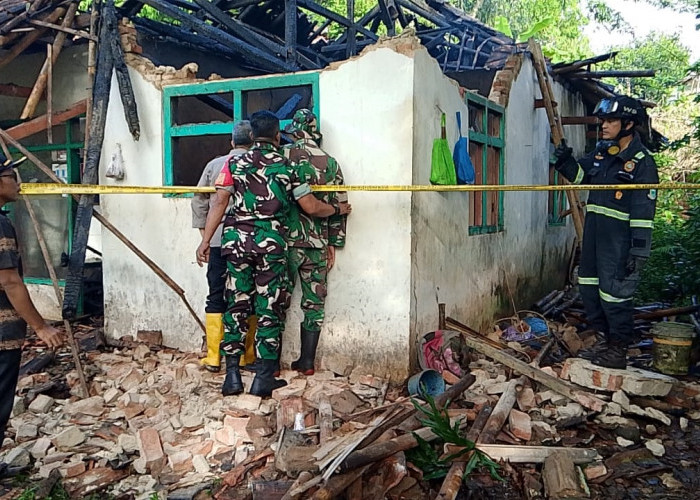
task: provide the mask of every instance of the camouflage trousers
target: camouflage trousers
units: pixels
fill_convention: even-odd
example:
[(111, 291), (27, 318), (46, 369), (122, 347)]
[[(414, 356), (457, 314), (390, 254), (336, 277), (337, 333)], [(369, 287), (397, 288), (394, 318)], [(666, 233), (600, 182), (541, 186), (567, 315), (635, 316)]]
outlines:
[(228, 255), (226, 290), (227, 309), (223, 316), (224, 330), (224, 338), (220, 348), (223, 355), (243, 354), (245, 349), (245, 338), (248, 332), (248, 319), (252, 314), (257, 316), (257, 329), (255, 333), (255, 350), (257, 359), (279, 359), (280, 338), (286, 310), (289, 304), (288, 265), (286, 254), (260, 254)]
[(328, 273), (327, 262), (327, 249), (289, 247), (288, 251), (290, 275), (290, 286), (293, 291), (297, 275), (300, 279), (302, 295), (301, 302), (301, 308), (304, 316), (301, 327), (307, 331), (320, 332), (325, 316), (325, 301), (327, 294), (327, 277)]

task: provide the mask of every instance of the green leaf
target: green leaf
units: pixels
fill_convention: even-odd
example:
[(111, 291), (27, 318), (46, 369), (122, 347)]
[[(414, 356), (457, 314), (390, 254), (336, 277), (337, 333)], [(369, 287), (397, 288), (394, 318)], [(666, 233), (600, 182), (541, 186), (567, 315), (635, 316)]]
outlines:
[(527, 30), (523, 32), (518, 35), (518, 41), (521, 42), (527, 41), (530, 38), (535, 36), (542, 31), (551, 25), (554, 21), (554, 17), (549, 16), (537, 22)]
[(513, 35), (511, 30), (510, 25), (506, 17), (502, 16), (496, 16), (494, 19), (493, 27), (497, 30), (503, 33), (508, 37), (513, 38)]

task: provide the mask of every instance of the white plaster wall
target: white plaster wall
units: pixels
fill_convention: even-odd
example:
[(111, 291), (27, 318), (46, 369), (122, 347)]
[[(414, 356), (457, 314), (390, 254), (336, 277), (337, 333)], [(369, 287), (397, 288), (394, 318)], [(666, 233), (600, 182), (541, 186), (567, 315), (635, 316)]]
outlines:
[[(415, 193), (413, 200), (413, 235), (412, 286), (413, 292), (411, 312), (412, 333), (416, 336), (435, 329), (438, 321), (437, 302), (445, 302), (447, 314), (478, 329), (488, 328), (497, 314), (512, 311), (508, 289), (512, 291), (518, 309), (525, 308), (543, 292), (563, 284), (572, 235), (571, 227), (554, 228), (547, 225), (547, 193), (506, 192), (504, 199), (504, 231), (494, 234), (468, 236), (469, 207), (467, 193)], [(506, 117), (505, 184), (548, 184), (548, 140), (549, 128), (544, 111), (533, 109), (537, 81), (530, 61), (526, 60), (512, 87)], [(468, 123), (456, 86), (442, 75), (437, 64), (425, 51), (416, 53), (415, 89), (414, 182), (427, 183), (429, 178), (432, 141), (439, 134), (436, 105), (447, 112), (449, 141), (452, 148), (456, 139), (453, 121), (456, 109), (462, 109), (464, 123)]]
[[(370, 373), (389, 376), (398, 381), (408, 376), (410, 284), (410, 193), (350, 192), (349, 197), (354, 209), (348, 220), (346, 248), (337, 252), (337, 262), (330, 274), (326, 319), (321, 338), (319, 355), (322, 365), (357, 367)], [(412, 155), (410, 138), (413, 132), (412, 105), (413, 59), (386, 48), (379, 48), (320, 74), (320, 119), (324, 138), (323, 147), (340, 162), (347, 184), (410, 184)], [(298, 288), (294, 295), (285, 333), (283, 363), (298, 355), (298, 340), (301, 317), (298, 305), (300, 296)]]
[[(201, 347), (202, 332), (176, 293), (172, 290), (130, 250), (107, 230), (102, 230), (102, 239), (105, 312), (105, 331), (108, 336), (117, 338), (126, 335), (135, 335), (138, 330), (161, 330), (165, 344), (186, 350), (197, 350)], [(195, 250), (199, 240), (198, 232), (191, 228), (190, 198), (167, 198), (160, 195), (101, 195), (101, 211), (113, 224), (154, 261), (184, 289), (192, 306), (204, 316), (204, 300), (206, 293), (205, 268), (199, 268), (194, 261)], [(134, 142), (128, 131), (116, 81), (113, 76), (100, 172), (100, 183), (108, 185), (126, 185), (161, 186), (163, 181), (162, 164), (162, 115), (161, 92), (145, 81), (138, 72), (129, 69), (137, 104), (141, 130), (140, 141)], [(117, 143), (121, 144), (125, 168), (125, 178), (119, 182), (104, 176), (106, 166)]]

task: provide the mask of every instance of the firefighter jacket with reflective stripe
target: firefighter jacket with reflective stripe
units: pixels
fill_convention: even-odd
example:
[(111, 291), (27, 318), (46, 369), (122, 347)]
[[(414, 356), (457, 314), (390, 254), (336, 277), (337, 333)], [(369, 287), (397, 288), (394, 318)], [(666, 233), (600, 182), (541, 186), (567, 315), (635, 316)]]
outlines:
[[(631, 142), (625, 150), (618, 152), (618, 147), (599, 143), (595, 150), (577, 161), (572, 157), (556, 168), (573, 184), (655, 184), (659, 182), (657, 167), (653, 158), (649, 152), (642, 144), (639, 135), (635, 133)], [(657, 189), (635, 190), (611, 190), (591, 190), (586, 205), (588, 218), (593, 214), (597, 216), (616, 219), (628, 224), (630, 237), (630, 255), (645, 258), (649, 256), (651, 245), (651, 236), (657, 196)]]

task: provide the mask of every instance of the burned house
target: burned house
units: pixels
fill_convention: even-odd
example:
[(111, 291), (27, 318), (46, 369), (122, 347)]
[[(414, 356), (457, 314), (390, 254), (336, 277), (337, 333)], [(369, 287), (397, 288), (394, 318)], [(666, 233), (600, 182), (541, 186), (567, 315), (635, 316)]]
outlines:
[[(121, 87), (113, 76), (99, 167), (99, 183), (109, 186), (194, 186), (207, 160), (228, 151), (232, 123), (264, 108), (276, 113), (284, 124), (299, 107), (311, 108), (319, 115), (324, 148), (340, 162), (348, 185), (429, 185), (433, 141), (440, 136), (440, 115), (447, 115), (447, 138), (452, 147), (459, 136), (455, 113), (459, 112), (478, 184), (543, 185), (561, 182), (549, 167), (550, 124), (543, 108), (537, 76), (528, 49), (441, 1), (379, 0), (375, 8), (357, 21), (349, 1), (349, 17), (337, 15), (311, 0), (235, 1), (128, 0), (117, 10), (120, 38), (138, 115), (138, 141), (125, 118)], [(349, 192), (354, 209), (349, 221), (347, 242), (330, 274), (326, 321), (319, 350), (320, 364), (342, 374), (356, 367), (398, 380), (408, 375), (419, 334), (433, 330), (438, 320), (438, 303), (447, 303), (447, 313), (478, 329), (489, 326), (494, 317), (525, 306), (568, 279), (576, 237), (563, 192), (415, 192), (400, 190)], [(0, 0), (0, 126), (43, 160), (63, 182), (80, 182), (89, 81), (90, 42), (98, 41), (95, 28), (88, 33), (91, 15), (77, 13), (65, 23), (70, 4), (35, 0), (19, 11), (14, 0)], [(93, 220), (86, 256), (101, 255), (106, 334), (115, 338), (141, 330), (162, 330), (165, 344), (188, 350), (200, 349), (202, 330), (176, 293), (115, 235)], [(187, 195), (133, 194), (100, 195), (98, 211), (181, 287), (196, 311), (202, 311), (207, 288), (204, 272), (193, 260), (200, 233), (191, 228), (190, 199)], [(60, 254), (71, 254), (76, 202), (64, 195), (34, 197), (59, 281), (66, 277)], [(28, 280), (45, 313), (61, 314), (27, 214), (18, 203), (14, 215), (24, 246)], [(576, 87), (563, 71), (553, 82), (553, 96), (562, 117), (583, 117), (604, 87)], [(66, 32), (65, 46), (51, 66), (51, 89), (28, 115), (25, 102), (46, 58), (45, 36)], [(283, 349), (283, 363), (298, 352), (297, 326), (301, 313), (294, 305), (289, 315)], [(564, 132), (578, 154), (583, 152), (588, 128), (570, 125)], [(48, 180), (30, 163), (22, 171), (25, 182)], [(109, 166), (122, 168), (124, 177), (106, 176)], [(31, 117), (46, 113), (43, 123), (30, 128)]]

